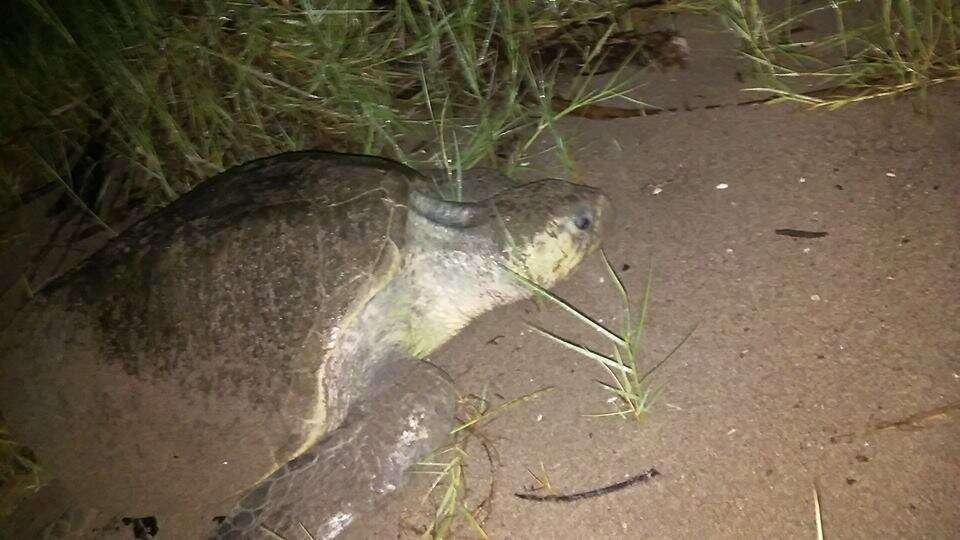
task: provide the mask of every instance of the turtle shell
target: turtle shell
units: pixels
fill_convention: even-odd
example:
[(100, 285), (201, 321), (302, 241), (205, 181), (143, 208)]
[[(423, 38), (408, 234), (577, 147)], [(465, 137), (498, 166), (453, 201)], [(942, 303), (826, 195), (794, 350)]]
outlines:
[(403, 242), (408, 189), (420, 174), (393, 161), (374, 157), (301, 151), (256, 161), (215, 176), (162, 210), (135, 225), (71, 273), (49, 284), (21, 314), (0, 342), (0, 407), (16, 438), (34, 449), (40, 461), (84, 502), (121, 515), (143, 515), (181, 510), (231, 498), (290, 460), (317, 430), (323, 410), (318, 369), (335, 344), (338, 325), (392, 277)]

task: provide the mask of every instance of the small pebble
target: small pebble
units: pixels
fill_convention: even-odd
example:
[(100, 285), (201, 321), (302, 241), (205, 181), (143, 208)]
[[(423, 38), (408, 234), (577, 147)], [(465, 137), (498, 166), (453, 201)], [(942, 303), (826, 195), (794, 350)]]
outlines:
[(727, 189), (729, 187), (728, 184), (724, 183), (721, 183), (716, 186), (716, 189), (721, 190)]
[(896, 176), (897, 175), (893, 172), (889, 172), (885, 173), (885, 175), (890, 178), (895, 178)]
[(800, 177), (799, 179), (799, 183), (804, 183), (806, 182), (806, 178), (804, 177)]
[(812, 294), (810, 298), (812, 301), (820, 301), (821, 299), (820, 295), (816, 294)]
[(657, 195), (663, 191), (662, 188), (658, 187), (657, 187), (653, 189), (652, 193), (653, 195)]

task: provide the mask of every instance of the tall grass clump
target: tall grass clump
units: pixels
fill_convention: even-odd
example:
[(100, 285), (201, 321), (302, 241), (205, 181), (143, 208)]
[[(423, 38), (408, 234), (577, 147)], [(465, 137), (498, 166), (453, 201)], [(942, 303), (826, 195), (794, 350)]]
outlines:
[(662, 359), (646, 367), (642, 365), (642, 345), (646, 324), (652, 274), (648, 275), (645, 289), (638, 305), (633, 302), (620, 277), (601, 250), (601, 257), (621, 301), (621, 329), (619, 334), (612, 331), (571, 304), (522, 275), (515, 274), (516, 278), (540, 296), (555, 304), (601, 335), (609, 343), (611, 354), (604, 355), (572, 340), (535, 326), (530, 326), (533, 330), (558, 344), (598, 363), (607, 371), (611, 382), (598, 382), (611, 394), (614, 401), (620, 403), (616, 411), (589, 416), (615, 416), (635, 419), (639, 424), (643, 421), (659, 391), (651, 385), (651, 376), (669, 360), (693, 333), (695, 327)]
[(41, 477), (41, 470), (33, 458), (32, 452), (12, 439), (3, 425), (2, 419), (0, 419), (0, 518), (8, 515), (13, 512), (20, 500), (39, 489), (45, 479)]
[[(234, 164), (283, 151), (315, 147), (392, 156), (405, 162), (468, 168), (481, 161), (515, 163), (542, 133), (551, 133), (549, 122), (564, 114), (548, 108), (555, 75), (551, 62), (538, 58), (538, 40), (545, 28), (556, 29), (601, 16), (618, 3), (557, 0), (545, 8), (534, 2), (459, 0), (334, 0), (322, 2), (244, 1), (171, 2), (156, 0), (90, 0), (82, 2), (15, 0), (0, 8), (0, 105), (0, 173), (8, 197), (49, 181), (71, 190), (91, 214), (100, 215), (110, 195), (119, 192), (162, 206), (198, 182)], [(617, 80), (590, 89), (590, 63), (584, 63), (582, 77), (574, 79), (575, 107), (614, 95), (624, 87)]]
[(874, 98), (896, 95), (915, 90), (922, 99), (930, 86), (960, 79), (960, 5), (953, 0), (830, 0), (810, 3), (791, 1), (781, 4), (782, 9), (772, 10), (758, 0), (710, 0), (693, 3), (710, 4), (743, 43), (743, 54), (753, 65), (764, 86), (752, 89), (816, 107), (834, 108)]
[(493, 487), (492, 482), (486, 496), (474, 503), (467, 499), (475, 499), (468, 488), (468, 467), (475, 463), (477, 456), (468, 449), (480, 447), (492, 467), (495, 460), (495, 452), (484, 436), (479, 431), (480, 427), (513, 408), (552, 390), (552, 387), (544, 387), (491, 408), (485, 390), (479, 395), (462, 396), (460, 400), (460, 423), (451, 433), (450, 443), (419, 462), (413, 473), (430, 475), (434, 478), (425, 499), (432, 499), (434, 512), (421, 537), (438, 540), (463, 536), (456, 527), (464, 523), (476, 538), (489, 538), (482, 525), (489, 512)]

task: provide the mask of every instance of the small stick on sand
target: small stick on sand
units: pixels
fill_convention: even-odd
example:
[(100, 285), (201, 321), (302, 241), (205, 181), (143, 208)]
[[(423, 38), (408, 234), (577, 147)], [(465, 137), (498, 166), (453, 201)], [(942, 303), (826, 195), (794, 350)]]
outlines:
[(638, 483), (644, 482), (660, 475), (656, 469), (652, 468), (649, 470), (629, 478), (623, 481), (599, 488), (587, 491), (564, 495), (537, 495), (526, 493), (515, 493), (515, 496), (522, 499), (538, 502), (571, 502), (583, 499), (601, 496), (621, 490)]

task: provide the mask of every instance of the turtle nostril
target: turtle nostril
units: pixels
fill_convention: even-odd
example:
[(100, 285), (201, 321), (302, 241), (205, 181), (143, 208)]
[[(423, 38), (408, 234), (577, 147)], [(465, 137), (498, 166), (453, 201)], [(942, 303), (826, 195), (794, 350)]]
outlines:
[(574, 218), (574, 223), (577, 228), (581, 230), (586, 230), (591, 227), (592, 221), (589, 216), (585, 215), (580, 215)]

